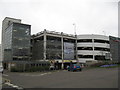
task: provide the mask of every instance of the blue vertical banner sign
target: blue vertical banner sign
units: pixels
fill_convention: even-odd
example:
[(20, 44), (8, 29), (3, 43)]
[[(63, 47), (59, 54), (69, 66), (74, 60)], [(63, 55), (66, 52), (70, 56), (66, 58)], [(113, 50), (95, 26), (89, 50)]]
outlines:
[(64, 60), (73, 60), (74, 58), (74, 44), (72, 43), (64, 42)]

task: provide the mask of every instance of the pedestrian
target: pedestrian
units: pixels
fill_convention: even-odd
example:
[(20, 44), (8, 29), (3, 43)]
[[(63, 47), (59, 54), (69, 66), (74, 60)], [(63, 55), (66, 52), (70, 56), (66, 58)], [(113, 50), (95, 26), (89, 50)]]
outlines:
[(81, 67), (84, 68), (84, 64), (82, 64)]
[(69, 67), (69, 65), (67, 65), (67, 70)]

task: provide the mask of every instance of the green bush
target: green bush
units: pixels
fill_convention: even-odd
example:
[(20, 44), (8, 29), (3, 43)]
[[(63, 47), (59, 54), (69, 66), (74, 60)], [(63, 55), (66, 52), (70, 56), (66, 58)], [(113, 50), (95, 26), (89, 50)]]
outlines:
[(104, 62), (100, 62), (90, 65), (90, 67), (99, 67), (103, 65), (108, 65), (113, 64), (117, 64), (119, 63), (108, 61), (102, 61)]
[(44, 66), (44, 69), (48, 71), (49, 70), (49, 66)]
[(12, 69), (11, 67), (11, 72), (23, 72), (23, 69), (21, 68), (17, 68), (13, 67)]
[(15, 68), (11, 68), (11, 72), (16, 72), (16, 69)]
[(96, 63), (89, 66), (94, 67), (98, 67), (102, 65), (104, 65), (104, 63), (102, 62), (98, 62), (100, 63)]
[(25, 71), (23, 67), (13, 67), (11, 68), (11, 72), (25, 72), (23, 71), (29, 72), (33, 72), (40, 71), (40, 72), (44, 71), (48, 71), (49, 70), (49, 66), (39, 66), (35, 67), (25, 67)]
[(36, 72), (36, 71), (40, 71), (40, 72), (49, 70), (49, 66), (41, 66), (37, 67), (29, 67), (27, 70), (27, 67), (25, 71)]

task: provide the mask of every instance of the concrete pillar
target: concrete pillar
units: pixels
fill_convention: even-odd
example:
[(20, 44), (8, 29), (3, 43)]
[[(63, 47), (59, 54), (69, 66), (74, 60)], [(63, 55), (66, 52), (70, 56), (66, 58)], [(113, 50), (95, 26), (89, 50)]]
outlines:
[(63, 37), (63, 32), (61, 32), (61, 37), (62, 35), (61, 39), (62, 51), (62, 64), (61, 68), (64, 69), (64, 48), (63, 44), (64, 46)]
[(44, 62), (46, 59), (46, 28), (44, 31)]
[(8, 63), (8, 70), (11, 71), (11, 63)]
[(95, 56), (94, 53), (95, 55), (94, 50), (94, 39), (92, 39), (92, 43), (93, 51), (93, 60), (95, 60)]

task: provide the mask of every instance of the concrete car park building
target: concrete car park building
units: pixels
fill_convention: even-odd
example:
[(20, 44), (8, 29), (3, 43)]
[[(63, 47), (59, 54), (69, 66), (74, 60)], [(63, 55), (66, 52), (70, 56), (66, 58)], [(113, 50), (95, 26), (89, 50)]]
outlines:
[(66, 65), (70, 64), (70, 61), (73, 61), (71, 62), (76, 63), (77, 54), (76, 50), (77, 52), (76, 43), (76, 36), (74, 35), (66, 34), (62, 32), (49, 31), (45, 29), (45, 30), (39, 33), (32, 35), (31, 39), (32, 49), (31, 47), (32, 55), (32, 60), (36, 60), (40, 61), (42, 60), (47, 61), (51, 61), (55, 63), (58, 62), (60, 66), (63, 65), (64, 62), (64, 67), (66, 67)]
[(106, 60), (106, 54), (110, 54), (110, 49), (109, 38), (108, 36), (100, 35), (89, 34), (85, 35), (78, 35), (77, 38), (77, 46), (78, 58), (79, 62), (83, 62), (86, 63), (86, 61), (97, 61), (99, 60), (103, 61), (101, 60)]
[(115, 42), (115, 40), (120, 40), (116, 37), (101, 35), (90, 34), (84, 35), (75, 35), (65, 34), (62, 32), (57, 32), (45, 30), (41, 32), (34, 35), (32, 35), (32, 59), (35, 60), (48, 60), (46, 61), (54, 60), (54, 62), (56, 62), (58, 61), (60, 65), (64, 64), (64, 68), (66, 68), (66, 66), (70, 64), (70, 60), (71, 61), (75, 63), (79, 62), (80, 63), (94, 62), (103, 61), (115, 61), (119, 60), (119, 56), (118, 54), (120, 50), (118, 49), (119, 43), (120, 42)]

